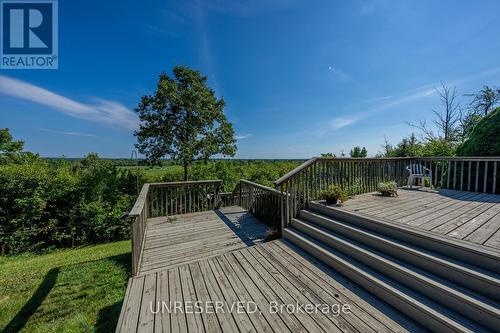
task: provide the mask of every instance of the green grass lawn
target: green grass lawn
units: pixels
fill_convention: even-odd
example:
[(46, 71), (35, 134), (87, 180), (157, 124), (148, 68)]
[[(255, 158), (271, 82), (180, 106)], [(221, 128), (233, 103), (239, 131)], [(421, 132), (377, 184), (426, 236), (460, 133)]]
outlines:
[(12, 257), (0, 257), (0, 332), (114, 332), (130, 273), (130, 241), (118, 242), (75, 249), (57, 251), (43, 255), (24, 255)]

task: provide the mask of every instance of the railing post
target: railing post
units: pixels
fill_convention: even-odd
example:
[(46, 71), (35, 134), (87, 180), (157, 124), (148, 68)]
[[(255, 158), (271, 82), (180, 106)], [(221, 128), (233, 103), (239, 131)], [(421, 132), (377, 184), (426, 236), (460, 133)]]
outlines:
[(248, 211), (249, 209), (252, 213), (253, 211), (253, 198), (254, 200), (253, 196), (254, 194), (253, 187), (249, 186), (249, 204)]
[(242, 207), (242, 184), (240, 179), (239, 186), (239, 206)]

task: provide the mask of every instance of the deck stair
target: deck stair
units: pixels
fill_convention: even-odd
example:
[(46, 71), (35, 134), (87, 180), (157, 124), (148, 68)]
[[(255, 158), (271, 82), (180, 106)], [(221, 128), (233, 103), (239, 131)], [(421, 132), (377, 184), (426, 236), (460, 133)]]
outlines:
[(465, 242), (449, 240), (437, 235), (404, 226), (397, 226), (379, 219), (364, 216), (336, 208), (328, 207), (316, 202), (310, 202), (307, 209), (301, 211), (299, 217), (292, 219), (291, 226), (283, 230), (283, 237), (371, 292), (433, 332), (477, 332), (500, 331), (500, 256), (499, 252)]

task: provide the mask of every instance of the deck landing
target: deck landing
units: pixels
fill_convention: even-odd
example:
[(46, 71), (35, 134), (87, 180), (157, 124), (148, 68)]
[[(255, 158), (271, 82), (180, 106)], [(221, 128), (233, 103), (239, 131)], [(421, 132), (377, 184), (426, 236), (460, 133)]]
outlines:
[(192, 262), (209, 257), (240, 249), (260, 243), (264, 240), (267, 227), (240, 207), (235, 206), (223, 208), (217, 211), (209, 211), (148, 219), (145, 242), (139, 268), (138, 275), (146, 274), (151, 272), (170, 268), (175, 266)]
[(399, 197), (383, 197), (376, 193), (368, 193), (355, 196), (352, 200), (348, 200), (341, 208), (349, 211), (353, 211), (364, 215), (382, 218), (390, 222), (405, 224), (405, 225), (477, 244), (488, 246), (500, 250), (500, 195), (450, 190), (438, 190), (428, 191), (399, 189)]

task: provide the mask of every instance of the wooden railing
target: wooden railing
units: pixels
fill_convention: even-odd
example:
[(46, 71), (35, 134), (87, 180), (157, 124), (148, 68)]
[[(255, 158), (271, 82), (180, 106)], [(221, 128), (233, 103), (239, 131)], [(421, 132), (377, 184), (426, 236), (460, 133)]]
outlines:
[(142, 252), (148, 218), (181, 214), (211, 210), (217, 208), (220, 204), (220, 196), (219, 196), (222, 180), (209, 180), (205, 181), (194, 181), (180, 182), (158, 183), (149, 183), (144, 185), (129, 215), (132, 225), (132, 274), (136, 275), (138, 270)]
[(149, 184), (145, 184), (142, 188), (140, 193), (132, 209), (129, 214), (131, 220), (132, 228), (131, 243), (132, 241), (132, 275), (137, 275), (138, 267), (140, 262), (145, 235), (146, 223), (147, 223), (149, 208), (148, 200)]
[(498, 181), (498, 165), (500, 161), (500, 157), (420, 157), (416, 158), (412, 158), (409, 163), (421, 164), (430, 169), (432, 173), (432, 182), (434, 187), (440, 188), (490, 193), (500, 193), (500, 190), (497, 185)]
[(399, 186), (407, 186), (409, 172), (405, 168), (411, 164), (421, 164), (432, 170), (432, 185), (437, 188), (476, 191), (490, 193), (498, 193), (497, 182), (498, 175), (497, 168), (500, 157), (456, 157), (394, 158), (320, 158), (316, 157), (309, 160), (276, 181), (274, 186), (283, 194), (288, 193), (290, 197), (285, 203), (285, 209), (286, 221), (297, 215), (300, 210), (307, 206), (308, 201), (319, 199), (322, 191), (332, 184), (338, 184), (351, 195), (376, 191), (378, 183), (384, 181), (396, 181)]
[(148, 197), (150, 217), (166, 216), (211, 210), (218, 207), (220, 200), (220, 192), (222, 180), (204, 180), (202, 181), (190, 181), (180, 182), (158, 183), (151, 183)]
[(498, 178), (498, 164), (500, 157), (446, 157), (378, 158), (329, 158), (315, 157), (305, 162), (276, 181), (274, 189), (242, 179), (232, 192), (220, 193), (222, 180), (195, 181), (145, 184), (130, 214), (132, 222), (132, 271), (136, 275), (143, 245), (147, 218), (211, 210), (224, 206), (238, 205), (246, 209), (262, 221), (281, 230), (289, 225), (290, 219), (296, 216), (300, 210), (306, 207), (309, 201), (319, 199), (321, 192), (333, 184), (338, 184), (350, 194), (358, 194), (376, 191), (378, 183), (384, 181), (396, 181), (399, 186), (406, 186), (409, 173), (405, 168), (411, 164), (422, 164), (432, 171), (432, 187), (490, 193), (499, 193)]
[(276, 181), (275, 186), (281, 193), (289, 195), (289, 200), (285, 200), (285, 228), (289, 220), (297, 215), (299, 211), (307, 206), (308, 201), (319, 199), (321, 192), (325, 190), (332, 184), (338, 184), (350, 194), (357, 194), (375, 191), (379, 182), (393, 180), (401, 184), (405, 183), (405, 168), (408, 162), (407, 158), (327, 158), (317, 157), (309, 160)]
[(239, 200), (238, 205), (247, 210), (260, 220), (270, 226), (281, 230), (284, 222), (284, 200), (285, 196), (281, 192), (269, 187), (245, 180), (240, 180), (239, 184), (236, 187), (235, 192), (239, 194)]

